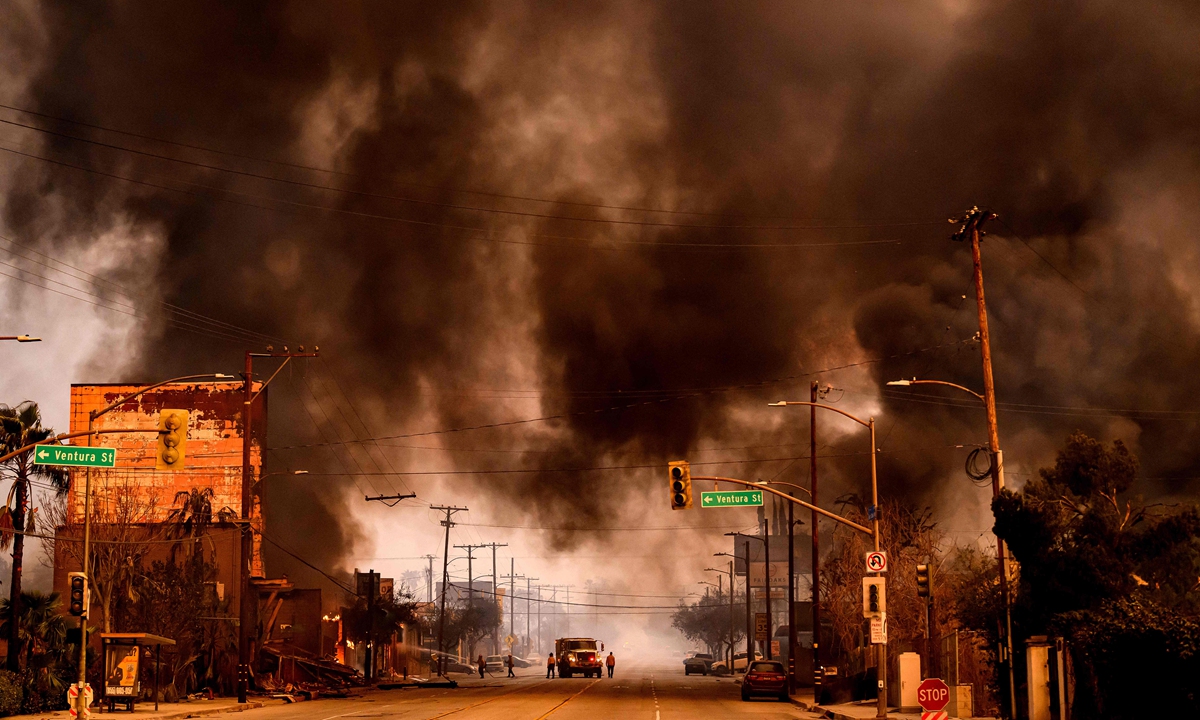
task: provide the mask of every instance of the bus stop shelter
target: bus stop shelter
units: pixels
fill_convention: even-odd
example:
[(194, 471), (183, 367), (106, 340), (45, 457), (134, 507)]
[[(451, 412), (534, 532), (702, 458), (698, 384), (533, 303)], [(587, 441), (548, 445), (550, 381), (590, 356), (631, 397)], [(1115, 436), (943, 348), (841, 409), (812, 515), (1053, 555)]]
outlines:
[(140, 673), (143, 648), (154, 648), (153, 694), (156, 711), (158, 708), (158, 681), (161, 649), (162, 645), (175, 646), (175, 640), (146, 633), (101, 633), (104, 668), (104, 704), (111, 713), (117, 703), (124, 704), (129, 712), (133, 712), (135, 703), (140, 692)]

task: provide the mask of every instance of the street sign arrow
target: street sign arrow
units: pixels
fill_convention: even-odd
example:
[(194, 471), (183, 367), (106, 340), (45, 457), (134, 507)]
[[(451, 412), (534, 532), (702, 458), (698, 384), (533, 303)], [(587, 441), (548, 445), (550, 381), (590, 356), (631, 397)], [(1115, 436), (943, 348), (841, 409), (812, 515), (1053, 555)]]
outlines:
[(61, 445), (44, 445), (39, 447), (34, 456), (34, 465), (49, 465), (75, 467), (115, 467), (115, 448)]
[(759, 490), (748, 490), (744, 491), (714, 491), (701, 493), (702, 507), (746, 507), (763, 505), (763, 493)]

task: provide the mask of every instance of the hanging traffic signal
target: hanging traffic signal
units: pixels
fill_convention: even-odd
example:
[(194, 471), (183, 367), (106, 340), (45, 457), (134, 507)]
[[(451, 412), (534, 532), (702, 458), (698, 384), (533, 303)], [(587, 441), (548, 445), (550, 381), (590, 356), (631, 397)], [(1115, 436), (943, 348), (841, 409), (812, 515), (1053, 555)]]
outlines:
[(931, 572), (929, 564), (918, 564), (916, 567), (916, 575), (917, 593), (919, 597), (931, 597)]
[(683, 509), (690, 509), (692, 505), (692, 494), (690, 470), (690, 464), (686, 461), (674, 461), (669, 464), (669, 487), (672, 510)]
[(88, 598), (87, 578), (85, 574), (81, 572), (72, 572), (68, 574), (69, 582), (69, 614), (73, 616), (80, 617), (86, 616), (87, 612)]
[(189, 416), (187, 410), (162, 410), (159, 415), (158, 436), (156, 458), (156, 470), (183, 470), (184, 464)]

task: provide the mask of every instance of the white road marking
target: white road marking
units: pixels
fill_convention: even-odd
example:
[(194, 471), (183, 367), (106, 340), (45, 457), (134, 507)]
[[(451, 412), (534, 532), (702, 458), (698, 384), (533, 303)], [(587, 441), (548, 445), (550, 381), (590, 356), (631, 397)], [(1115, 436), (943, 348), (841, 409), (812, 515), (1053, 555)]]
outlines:
[(330, 716), (320, 719), (323, 720), (333, 720), (336, 718), (340, 718), (368, 711), (368, 710), (375, 711), (391, 707), (395, 704), (389, 704), (383, 706), (367, 708)]

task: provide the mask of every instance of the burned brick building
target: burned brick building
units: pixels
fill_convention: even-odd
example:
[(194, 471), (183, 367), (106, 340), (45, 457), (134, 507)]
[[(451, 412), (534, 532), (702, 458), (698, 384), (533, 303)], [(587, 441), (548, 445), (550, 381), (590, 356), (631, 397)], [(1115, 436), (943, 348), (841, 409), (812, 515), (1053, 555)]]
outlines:
[[(54, 590), (66, 592), (68, 573), (81, 569), (85, 487), (90, 487), (92, 554), (90, 625), (107, 630), (136, 630), (168, 634), (169, 628), (129, 628), (116, 609), (123, 587), (134, 581), (125, 566), (145, 568), (185, 552), (200, 552), (214, 567), (205, 619), (221, 625), (226, 634), (235, 636), (240, 594), (244, 384), (238, 381), (169, 384), (147, 391), (94, 419), (93, 429), (108, 432), (91, 436), (91, 445), (116, 448), (116, 468), (72, 468), (70, 487), (61, 514), (55, 518)], [(252, 635), (258, 647), (274, 648), (273, 653), (314, 658), (333, 653), (337, 631), (322, 621), (325, 604), (340, 606), (345, 599), (322, 596), (322, 590), (299, 588), (285, 577), (270, 577), (263, 558), (264, 524), (261, 480), (267, 433), (267, 398), (264, 391), (252, 404), (250, 459), (252, 549), (249, 561), (259, 617)], [(72, 432), (86, 432), (92, 414), (148, 387), (128, 384), (72, 385), (69, 424)], [(189, 412), (183, 467), (162, 471), (156, 462), (160, 411), (183, 410)], [(83, 445), (89, 440), (82, 436), (74, 441)]]

